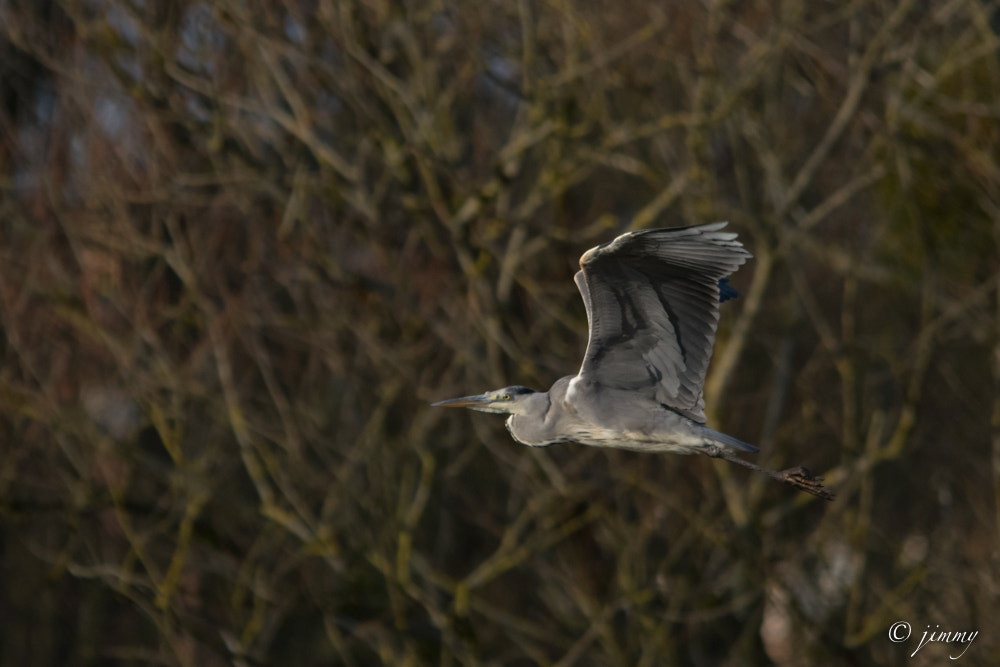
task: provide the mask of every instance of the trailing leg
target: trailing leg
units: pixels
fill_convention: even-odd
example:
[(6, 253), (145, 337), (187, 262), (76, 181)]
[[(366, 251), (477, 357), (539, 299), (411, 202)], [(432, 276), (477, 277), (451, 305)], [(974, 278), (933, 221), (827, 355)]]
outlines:
[(791, 485), (801, 490), (829, 501), (836, 497), (822, 485), (822, 478), (815, 477), (805, 468), (801, 466), (780, 471), (767, 469), (740, 458), (734, 453), (725, 448), (712, 445), (703, 450), (705, 454), (714, 458), (720, 458), (758, 472), (765, 474), (774, 479)]

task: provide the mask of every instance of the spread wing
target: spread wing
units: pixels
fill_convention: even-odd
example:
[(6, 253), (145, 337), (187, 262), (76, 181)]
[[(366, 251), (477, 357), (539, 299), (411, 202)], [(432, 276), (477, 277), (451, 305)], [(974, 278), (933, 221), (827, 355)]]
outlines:
[[(751, 256), (736, 239), (737, 234), (719, 231), (728, 223), (721, 222), (698, 226), (628, 232), (585, 253), (580, 261), (582, 270), (574, 278), (586, 305), (590, 338), (580, 374), (581, 379), (620, 389), (650, 392), (659, 402), (699, 422), (705, 422), (702, 388), (712, 352), (717, 325), (721, 282)], [(730, 298), (735, 292), (723, 283), (724, 296)]]

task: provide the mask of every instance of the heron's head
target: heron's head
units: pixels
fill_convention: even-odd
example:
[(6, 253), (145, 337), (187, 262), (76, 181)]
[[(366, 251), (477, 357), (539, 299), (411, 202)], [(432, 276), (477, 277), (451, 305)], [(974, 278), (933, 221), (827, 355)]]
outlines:
[(478, 395), (470, 396), (442, 401), (432, 404), (436, 407), (463, 407), (483, 412), (505, 414), (519, 414), (527, 408), (530, 397), (539, 393), (535, 390), (521, 386), (512, 386)]

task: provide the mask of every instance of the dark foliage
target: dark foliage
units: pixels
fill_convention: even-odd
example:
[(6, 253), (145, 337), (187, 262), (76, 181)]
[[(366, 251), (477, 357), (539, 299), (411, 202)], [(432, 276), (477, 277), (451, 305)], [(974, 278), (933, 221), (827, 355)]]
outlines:
[[(470, 2), (11, 1), (0, 4), (0, 663), (15, 665), (175, 664), (180, 665), (566, 665), (941, 664), (965, 647), (916, 645), (926, 627), (980, 633), (959, 664), (1000, 663), (1000, 637), (992, 628), (1000, 592), (1000, 122), (1000, 74), (995, 1), (641, 2), (633, 0)], [(743, 297), (726, 303), (706, 394), (711, 424), (762, 449), (756, 460), (775, 469), (802, 463), (824, 477), (839, 499), (825, 504), (723, 462), (562, 446), (534, 451), (511, 442), (499, 419), (429, 409), (434, 400), (515, 384), (545, 388), (582, 359), (586, 318), (571, 278), (580, 253), (626, 229), (703, 223), (728, 219), (755, 257), (731, 281)], [(914, 636), (894, 644), (889, 626), (910, 621)]]

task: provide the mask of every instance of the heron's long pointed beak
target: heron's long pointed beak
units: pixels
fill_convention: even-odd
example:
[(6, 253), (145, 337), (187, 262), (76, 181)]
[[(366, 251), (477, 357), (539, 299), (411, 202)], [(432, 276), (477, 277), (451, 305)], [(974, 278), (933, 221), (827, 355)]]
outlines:
[(486, 394), (477, 395), (451, 399), (437, 402), (432, 404), (432, 407), (462, 407), (474, 409), (480, 409), (487, 406), (492, 403), (494, 399)]

